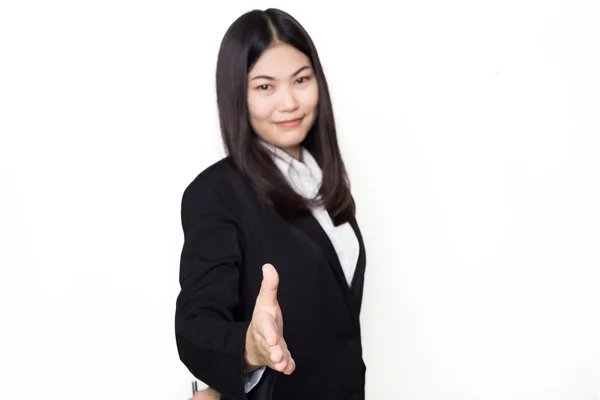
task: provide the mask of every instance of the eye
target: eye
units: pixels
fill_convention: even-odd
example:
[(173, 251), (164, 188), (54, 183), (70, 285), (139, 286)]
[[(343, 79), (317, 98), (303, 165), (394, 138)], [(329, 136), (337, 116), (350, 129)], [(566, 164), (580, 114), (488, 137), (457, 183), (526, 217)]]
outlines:
[(262, 84), (264, 85), (257, 86), (256, 89), (263, 91), (263, 90), (267, 90), (272, 86), (269, 84)]
[(296, 79), (296, 83), (297, 83), (301, 84), (306, 82), (306, 81), (310, 80), (310, 77), (308, 76), (302, 76), (304, 77), (300, 77)]

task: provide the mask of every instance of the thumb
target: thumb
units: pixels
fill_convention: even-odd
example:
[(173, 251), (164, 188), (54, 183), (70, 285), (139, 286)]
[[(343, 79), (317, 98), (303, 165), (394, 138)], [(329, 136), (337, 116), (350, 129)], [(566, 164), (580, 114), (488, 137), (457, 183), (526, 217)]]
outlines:
[(263, 278), (260, 290), (257, 301), (261, 305), (270, 306), (274, 306), (277, 301), (277, 292), (279, 284), (279, 278), (278, 274), (276, 270), (272, 265), (267, 263), (263, 265), (262, 269), (263, 273)]

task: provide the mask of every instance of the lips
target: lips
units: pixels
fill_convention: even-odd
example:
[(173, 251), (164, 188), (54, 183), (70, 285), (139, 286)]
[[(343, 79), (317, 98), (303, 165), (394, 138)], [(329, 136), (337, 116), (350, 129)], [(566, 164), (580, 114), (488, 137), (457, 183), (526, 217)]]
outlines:
[(291, 127), (299, 125), (303, 118), (303, 117), (300, 118), (283, 121), (277, 122), (277, 125), (285, 127)]

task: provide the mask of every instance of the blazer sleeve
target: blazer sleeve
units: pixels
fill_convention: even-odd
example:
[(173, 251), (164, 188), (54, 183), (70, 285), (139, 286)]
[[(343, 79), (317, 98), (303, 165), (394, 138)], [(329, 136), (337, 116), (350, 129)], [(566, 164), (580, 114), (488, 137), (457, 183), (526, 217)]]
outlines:
[(234, 321), (233, 311), (239, 300), (238, 294), (239, 270), (242, 260), (242, 248), (240, 242), (240, 232), (233, 215), (227, 207), (224, 195), (219, 193), (219, 182), (201, 175), (184, 190), (181, 205), (181, 221), (184, 234), (184, 241), (181, 253), (179, 279), (181, 289), (176, 301), (175, 324), (176, 342), (180, 359), (195, 377), (216, 390), (225, 398), (246, 400), (243, 375), (243, 356), (246, 334), (250, 321)]

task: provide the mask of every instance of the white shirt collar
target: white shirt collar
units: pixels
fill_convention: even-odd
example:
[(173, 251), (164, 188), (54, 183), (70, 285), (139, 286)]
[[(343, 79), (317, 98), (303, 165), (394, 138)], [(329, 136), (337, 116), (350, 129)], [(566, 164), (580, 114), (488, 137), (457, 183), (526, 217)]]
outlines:
[(297, 160), (280, 148), (259, 138), (259, 142), (269, 150), (273, 157), (274, 162), (283, 174), (288, 182), (296, 192), (307, 198), (312, 199), (317, 195), (321, 185), (322, 179), (322, 172), (315, 159), (305, 147), (301, 147), (301, 161)]

